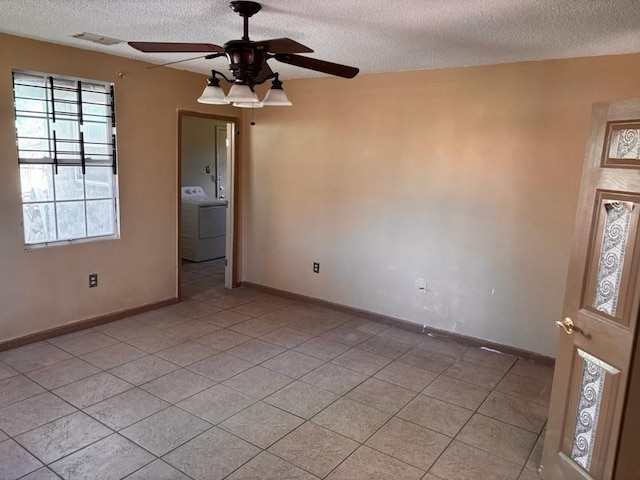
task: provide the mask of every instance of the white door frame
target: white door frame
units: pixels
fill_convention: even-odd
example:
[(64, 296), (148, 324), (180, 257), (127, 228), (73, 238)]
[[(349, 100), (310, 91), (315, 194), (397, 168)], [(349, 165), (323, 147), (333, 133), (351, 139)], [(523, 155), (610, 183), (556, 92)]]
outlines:
[(239, 281), (239, 274), (236, 268), (238, 262), (239, 248), (237, 248), (238, 214), (239, 184), (238, 167), (240, 163), (239, 159), (238, 132), (241, 119), (237, 117), (232, 117), (187, 110), (178, 110), (177, 175), (176, 197), (178, 217), (177, 230), (177, 284), (178, 300), (181, 300), (181, 258), (180, 251), (181, 207), (182, 127), (182, 118), (188, 116), (202, 118), (227, 123), (229, 144), (227, 158), (227, 174), (228, 178), (227, 195), (228, 200), (225, 255), (227, 260), (225, 270), (225, 287), (230, 289), (235, 287)]

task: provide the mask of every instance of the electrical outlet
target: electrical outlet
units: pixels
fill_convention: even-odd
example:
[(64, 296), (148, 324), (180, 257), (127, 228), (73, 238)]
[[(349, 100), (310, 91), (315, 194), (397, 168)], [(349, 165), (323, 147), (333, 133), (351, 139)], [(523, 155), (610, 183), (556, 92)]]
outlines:
[(96, 274), (90, 274), (89, 277), (89, 288), (93, 288), (98, 286), (98, 275)]
[(314, 262), (313, 265), (313, 272), (315, 273), (319, 273), (320, 265), (318, 262)]

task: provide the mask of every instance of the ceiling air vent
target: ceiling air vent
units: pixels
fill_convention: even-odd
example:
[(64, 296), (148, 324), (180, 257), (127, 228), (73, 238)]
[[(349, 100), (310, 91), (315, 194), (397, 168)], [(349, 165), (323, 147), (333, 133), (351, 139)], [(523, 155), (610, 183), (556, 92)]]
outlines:
[(117, 39), (108, 37), (101, 35), (85, 32), (72, 35), (72, 37), (77, 39), (89, 41), (103, 45), (110, 46), (119, 44), (124, 41)]

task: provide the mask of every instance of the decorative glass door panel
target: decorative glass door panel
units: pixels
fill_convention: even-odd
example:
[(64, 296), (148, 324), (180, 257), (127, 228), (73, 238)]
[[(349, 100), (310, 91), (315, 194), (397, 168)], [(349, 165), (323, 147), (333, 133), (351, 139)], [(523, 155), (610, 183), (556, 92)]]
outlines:
[(640, 168), (640, 122), (616, 123), (612, 122), (607, 125), (607, 133), (603, 166), (633, 167)]
[(629, 325), (628, 285), (635, 244), (634, 240), (638, 225), (640, 198), (611, 192), (598, 192), (598, 207), (595, 227), (593, 231), (591, 258), (585, 295), (583, 299), (583, 308), (605, 315), (617, 323)]
[(608, 426), (611, 422), (613, 411), (612, 407), (615, 403), (620, 370), (612, 366), (598, 358), (578, 348), (574, 357), (575, 385), (574, 393), (569, 404), (572, 409), (571, 413), (567, 415), (564, 427), (565, 436), (562, 453), (579, 468), (587, 474), (586, 478), (601, 479), (604, 467), (606, 444), (603, 440), (608, 436)]
[(580, 395), (577, 410), (577, 417), (574, 430), (574, 437), (570, 454), (570, 458), (586, 470), (589, 471), (593, 457), (593, 449), (595, 441), (595, 432), (597, 428), (599, 414), (602, 401), (602, 395), (604, 388), (606, 370), (597, 362), (592, 361), (589, 359), (584, 359), (583, 371), (580, 389)]

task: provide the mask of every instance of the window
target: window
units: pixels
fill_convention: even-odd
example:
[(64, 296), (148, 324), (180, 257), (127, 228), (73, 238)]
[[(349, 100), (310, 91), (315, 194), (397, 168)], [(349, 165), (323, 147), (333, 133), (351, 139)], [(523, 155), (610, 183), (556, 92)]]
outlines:
[(43, 74), (14, 71), (13, 78), (17, 143), (23, 208), (24, 244), (33, 246), (87, 239), (118, 237), (118, 210), (115, 119), (113, 84), (59, 77)]

